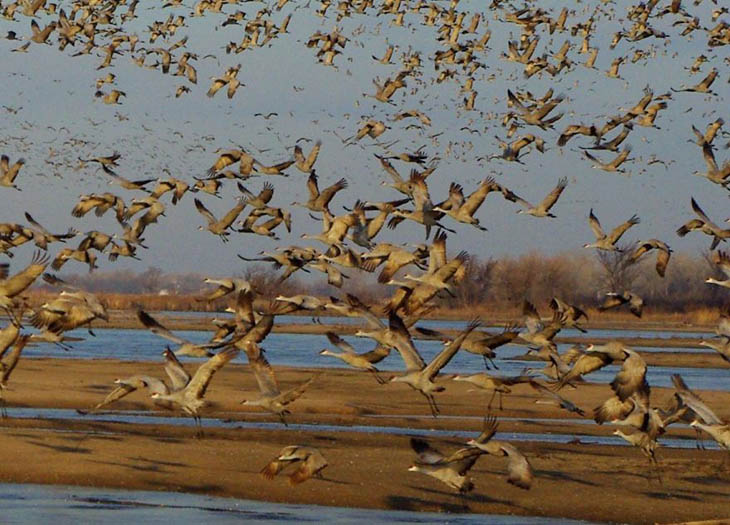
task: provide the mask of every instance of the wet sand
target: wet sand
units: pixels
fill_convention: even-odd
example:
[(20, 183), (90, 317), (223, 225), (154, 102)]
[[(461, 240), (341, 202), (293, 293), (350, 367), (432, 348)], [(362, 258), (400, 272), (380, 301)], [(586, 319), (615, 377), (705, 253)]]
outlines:
[[(4, 481), (80, 485), (134, 489), (182, 491), (269, 501), (408, 510), (516, 514), (638, 523), (671, 522), (730, 517), (730, 471), (720, 467), (728, 453), (718, 451), (659, 448), (662, 483), (651, 479), (647, 461), (637, 449), (629, 447), (531, 442), (516, 443), (534, 465), (536, 477), (532, 490), (524, 491), (506, 483), (504, 458), (482, 457), (471, 472), (476, 488), (469, 495), (459, 495), (430, 477), (406, 471), (413, 459), (407, 436), (359, 432), (276, 430), (206, 427), (204, 439), (195, 439), (193, 428), (162, 424), (130, 424), (83, 420), (18, 419), (10, 417), (0, 421), (0, 478)], [(289, 422), (347, 425), (380, 425), (479, 432), (489, 393), (469, 391), (468, 385), (442, 380), (447, 390), (436, 397), (444, 417), (432, 418), (422, 397), (403, 384), (378, 385), (369, 374), (330, 368), (321, 373), (303, 397), (293, 405)], [(8, 407), (87, 408), (102, 399), (116, 378), (141, 373), (163, 377), (162, 364), (77, 360), (25, 359), (15, 371), (5, 397)], [(556, 407), (535, 403), (537, 398), (528, 386), (519, 385), (504, 399), (504, 410), (492, 409), (500, 417), (549, 418), (538, 422), (502, 420), (500, 430), (508, 440), (509, 432), (554, 432), (581, 435), (609, 435), (612, 427), (554, 421), (577, 417)], [(279, 421), (253, 408), (242, 407), (240, 401), (257, 395), (256, 383), (246, 365), (235, 362), (217, 373), (206, 397), (213, 403), (204, 412), (205, 417), (249, 421)], [(285, 477), (267, 483), (257, 473), (282, 447), (291, 444), (305, 444), (319, 447), (330, 462), (322, 480), (311, 480), (298, 487), (289, 487)], [(563, 394), (589, 412), (611, 392), (607, 385), (587, 384)], [(276, 368), (282, 388), (290, 387), (322, 371), (316, 370)], [(730, 418), (730, 393), (698, 391), (724, 419)], [(116, 410), (154, 410), (147, 395), (138, 391), (110, 408)], [(446, 452), (462, 446), (464, 439), (433, 438), (434, 445)], [(669, 389), (652, 389), (652, 403), (661, 406), (673, 395)], [(695, 433), (684, 426), (671, 427), (667, 436), (691, 439)]]

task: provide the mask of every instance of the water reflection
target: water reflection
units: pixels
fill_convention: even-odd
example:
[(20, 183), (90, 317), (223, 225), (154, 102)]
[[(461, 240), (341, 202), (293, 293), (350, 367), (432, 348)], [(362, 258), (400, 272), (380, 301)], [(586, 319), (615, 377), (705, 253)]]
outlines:
[(310, 505), (280, 504), (167, 492), (131, 491), (65, 486), (50, 486), (26, 484), (0, 484), (0, 501), (2, 505), (2, 522), (8, 524), (53, 522), (57, 524), (72, 523), (174, 523), (178, 525), (191, 525), (242, 522), (257, 524), (300, 522), (374, 523), (483, 524), (577, 524), (590, 522), (538, 517), (523, 517), (475, 514), (449, 515), (430, 513), (374, 510)]
[[(74, 410), (58, 409), (8, 408), (8, 416), (14, 418), (55, 419), (133, 424), (173, 425), (184, 427), (192, 427), (194, 423), (189, 417), (162, 416), (145, 412), (111, 412), (81, 416)], [(410, 428), (406, 426), (372, 425), (347, 425), (296, 423), (290, 422), (287, 427), (288, 431), (319, 432), (355, 432), (367, 434), (378, 433), (392, 435), (421, 436), (427, 438), (440, 437), (466, 439), (475, 437), (475, 431), (447, 430), (420, 428)], [(540, 433), (520, 432), (497, 432), (496, 437), (504, 440), (557, 443), (569, 443), (579, 437), (582, 444), (630, 446), (627, 442), (616, 436), (600, 436), (583, 434), (579, 429), (571, 433), (549, 432)], [(204, 428), (212, 427), (234, 429), (281, 430), (283, 426), (279, 422), (259, 421), (224, 420), (203, 418), (201, 422)], [(538, 422), (543, 421), (553, 424), (572, 423), (589, 426), (594, 423), (591, 419), (554, 419), (500, 418), (505, 421), (513, 420)], [(694, 438), (673, 438), (661, 437), (661, 445), (665, 447), (690, 449), (696, 447)], [(706, 443), (706, 449), (719, 450), (719, 446), (714, 441)], [(94, 434), (114, 434), (113, 429), (104, 431), (93, 431)], [(60, 432), (56, 428), (48, 432)]]

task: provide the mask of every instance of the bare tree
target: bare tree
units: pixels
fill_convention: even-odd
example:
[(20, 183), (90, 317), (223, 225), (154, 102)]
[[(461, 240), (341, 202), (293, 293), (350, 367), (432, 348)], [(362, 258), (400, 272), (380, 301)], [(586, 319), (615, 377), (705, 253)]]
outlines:
[(624, 244), (617, 247), (618, 251), (597, 250), (597, 259), (603, 271), (603, 287), (608, 291), (617, 291), (630, 290), (634, 284), (639, 272), (639, 268), (632, 262), (633, 244)]

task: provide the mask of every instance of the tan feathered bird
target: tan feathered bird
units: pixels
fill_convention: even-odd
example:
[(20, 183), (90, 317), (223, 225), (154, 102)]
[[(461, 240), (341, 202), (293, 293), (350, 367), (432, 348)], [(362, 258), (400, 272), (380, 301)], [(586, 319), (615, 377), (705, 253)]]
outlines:
[(640, 220), (637, 215), (633, 215), (630, 219), (613, 229), (609, 235), (604, 232), (599, 221), (591, 209), (589, 213), (589, 224), (596, 239), (595, 243), (588, 243), (584, 244), (583, 248), (595, 248), (608, 251), (622, 251), (615, 245), (626, 231), (634, 225), (639, 224)]
[(497, 425), (496, 418), (492, 418), (485, 421), (485, 429), (479, 437), (468, 441), (466, 445), (477, 448), (490, 455), (508, 457), (508, 462), (507, 467), (508, 473), (507, 482), (516, 486), (522, 489), (529, 490), (534, 479), (534, 475), (532, 467), (526, 457), (513, 445), (509, 443), (492, 439), (497, 429)]
[(35, 252), (29, 265), (21, 271), (9, 278), (9, 264), (5, 263), (0, 263), (0, 308), (8, 310), (14, 305), (14, 298), (27, 289), (45, 270), (49, 261), (49, 256), (39, 251)]
[(562, 177), (559, 181), (555, 188), (536, 206), (518, 197), (513, 201), (524, 207), (525, 208), (517, 211), (518, 214), (528, 214), (537, 217), (544, 217), (555, 218), (556, 216), (550, 212), (551, 209), (555, 204), (566, 187), (567, 185), (567, 177)]
[(316, 212), (325, 212), (329, 213), (329, 203), (337, 192), (347, 188), (348, 184), (346, 180), (342, 178), (334, 184), (320, 191), (317, 184), (318, 180), (316, 173), (312, 170), (307, 182), (307, 186), (310, 196), (308, 201), (304, 203), (298, 202), (292, 202), (292, 205), (301, 206)]
[(0, 186), (13, 188), (19, 191), (21, 190), (15, 184), (15, 180), (17, 177), (21, 168), (25, 163), (25, 159), (21, 158), (19, 159), (11, 165), (7, 155), (2, 155), (0, 158)]
[(656, 269), (659, 276), (664, 277), (666, 270), (672, 251), (667, 244), (657, 239), (649, 239), (638, 244), (631, 256), (631, 262), (636, 262), (645, 254), (653, 250), (657, 250)]
[(260, 398), (253, 400), (244, 400), (240, 403), (247, 406), (257, 406), (275, 414), (280, 418), (281, 422), (287, 425), (285, 415), (290, 413), (286, 407), (300, 397), (306, 390), (315, 378), (311, 378), (304, 383), (285, 392), (281, 392), (273, 370), (260, 347), (256, 343), (250, 342), (243, 345), (247, 354), (250, 367), (256, 379), (260, 393)]
[[(229, 347), (210, 358), (198, 368), (196, 372), (188, 382), (180, 388), (174, 390), (168, 394), (157, 392), (152, 393), (151, 397), (155, 400), (169, 401), (179, 407), (187, 414), (194, 418), (198, 430), (197, 435), (202, 438), (202, 427), (199, 412), (206, 404), (203, 399), (207, 391), (210, 382), (214, 374), (227, 363), (236, 357), (240, 351), (236, 348)], [(174, 355), (170, 354), (175, 362)]]
[(301, 148), (298, 144), (295, 145), (294, 152), (295, 166), (301, 171), (305, 173), (311, 173), (319, 153), (321, 146), (321, 141), (317, 141), (307, 157), (305, 157)]
[(329, 464), (320, 451), (314, 448), (294, 445), (288, 446), (281, 450), (278, 455), (261, 470), (260, 474), (266, 479), (271, 480), (283, 470), (290, 466), (294, 465), (298, 467), (288, 477), (290, 485), (294, 485), (299, 484), (313, 477), (321, 477), (321, 471)]

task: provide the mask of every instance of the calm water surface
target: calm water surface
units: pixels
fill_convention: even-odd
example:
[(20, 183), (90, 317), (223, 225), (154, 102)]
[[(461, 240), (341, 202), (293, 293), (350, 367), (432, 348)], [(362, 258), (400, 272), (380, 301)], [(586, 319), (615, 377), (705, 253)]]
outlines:
[[(27, 349), (25, 356), (86, 359), (116, 359), (134, 361), (162, 361), (161, 354), (168, 342), (146, 330), (98, 329), (93, 337), (85, 329), (69, 332), (71, 336), (84, 338), (83, 341), (72, 343), (72, 350), (65, 351), (53, 345), (44, 344)], [(319, 355), (320, 350), (331, 347), (325, 335), (271, 333), (263, 344), (272, 365), (279, 366), (346, 368), (345, 364), (338, 359)], [(670, 375), (680, 373), (692, 388), (724, 390), (730, 377), (730, 368), (688, 368), (651, 366), (648, 371), (648, 380), (651, 386), (671, 387)], [(498, 349), (496, 363), (499, 369), (494, 373), (508, 375), (520, 374), (526, 367), (541, 368), (545, 364), (540, 362), (527, 362), (514, 359), (526, 353), (526, 347), (517, 345), (507, 345)], [(462, 351), (458, 353), (444, 369), (444, 373), (474, 373), (485, 371), (482, 357)], [(418, 340), (416, 345), (426, 361), (430, 361), (443, 347), (440, 341)], [(403, 363), (398, 353), (394, 351), (378, 365), (378, 369), (396, 371), (403, 369)], [(599, 382), (610, 382), (619, 368), (616, 364), (590, 374), (589, 380)], [(344, 335), (345, 340), (351, 343), (359, 353), (373, 349), (375, 344), (371, 339)], [(196, 331), (175, 331), (176, 334), (195, 342), (206, 342), (210, 336), (210, 332)], [(610, 331), (590, 331), (596, 337), (612, 337)], [(654, 332), (632, 332), (630, 336), (667, 335)], [(692, 349), (672, 348), (663, 351), (687, 351)], [(559, 345), (560, 352), (570, 345)], [(245, 362), (245, 356), (236, 359)]]

